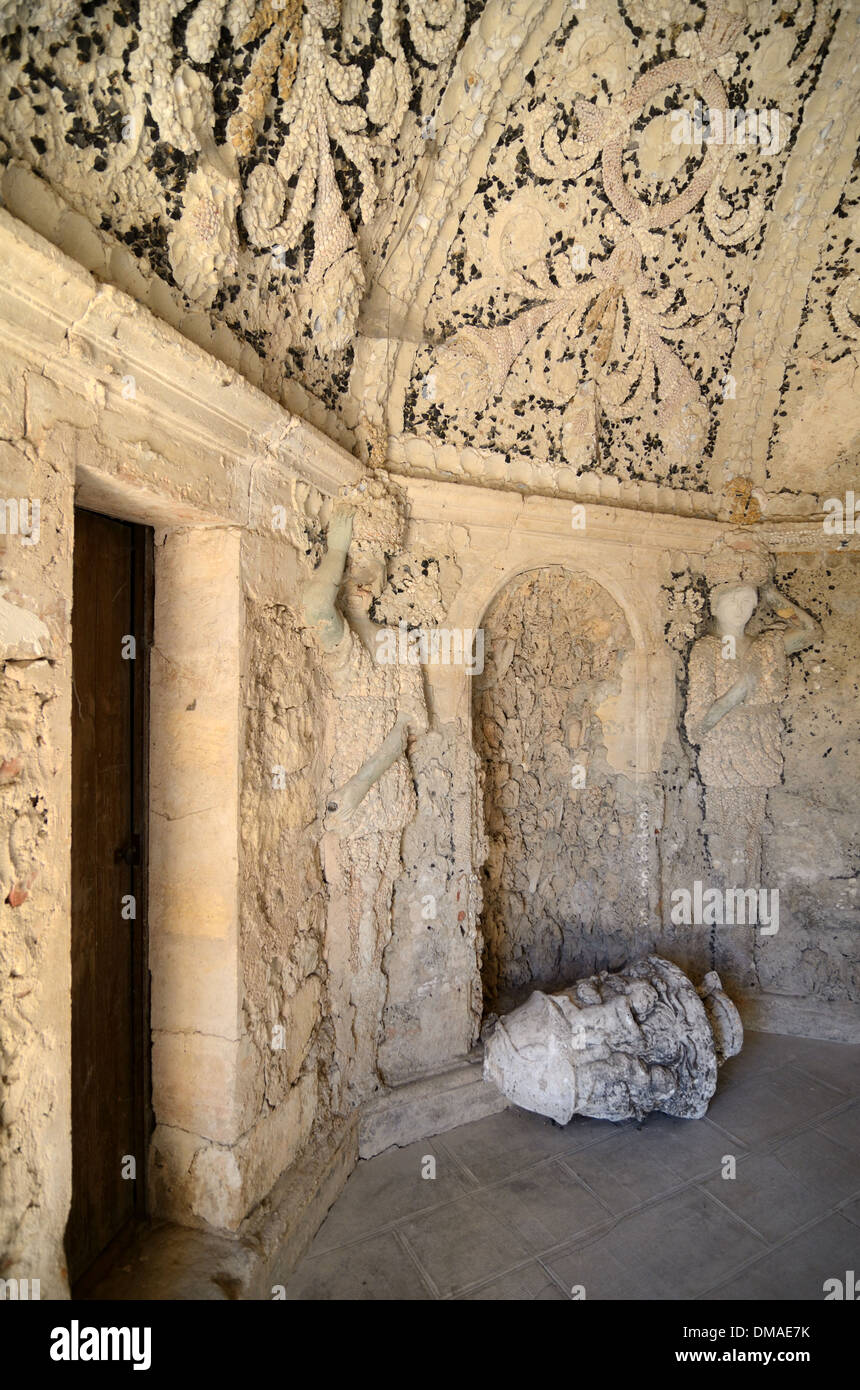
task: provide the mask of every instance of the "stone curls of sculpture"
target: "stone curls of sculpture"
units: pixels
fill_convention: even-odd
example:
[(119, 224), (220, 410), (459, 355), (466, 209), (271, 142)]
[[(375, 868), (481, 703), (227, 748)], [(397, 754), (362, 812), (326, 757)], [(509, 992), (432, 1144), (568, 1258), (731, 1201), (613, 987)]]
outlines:
[(605, 972), (580, 980), (556, 995), (535, 991), (525, 1004), (500, 1019), (491, 1019), (485, 1030), (484, 1076), (514, 1103), (566, 1125), (574, 1114), (616, 1121), (641, 1118), (655, 1109), (679, 1118), (702, 1118), (715, 1091), (718, 1065), (741, 1049), (743, 1031), (737, 1010), (722, 990), (719, 976), (711, 971), (697, 989), (679, 967), (655, 955), (631, 963), (622, 974)]

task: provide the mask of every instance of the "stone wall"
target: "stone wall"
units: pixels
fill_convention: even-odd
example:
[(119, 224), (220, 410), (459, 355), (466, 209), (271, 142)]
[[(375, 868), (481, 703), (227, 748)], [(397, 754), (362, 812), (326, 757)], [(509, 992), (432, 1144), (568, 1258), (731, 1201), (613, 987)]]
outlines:
[(629, 949), (629, 930), (638, 918), (639, 887), (633, 858), (622, 851), (632, 844), (635, 825), (633, 786), (608, 764), (600, 714), (603, 703), (621, 692), (620, 668), (632, 652), (632, 640), (621, 610), (604, 589), (584, 575), (544, 568), (517, 579), (496, 598), (483, 620), (488, 658), (483, 675), (475, 680), (474, 726), (476, 746), (485, 766), (485, 813), (490, 852), (484, 869), (483, 978), (489, 1004), (504, 1010), (534, 987), (548, 988), (590, 971)]
[[(570, 508), (552, 499), (495, 500), (492, 507), (463, 485), (435, 490), (417, 481), (411, 487), (417, 545), (453, 555), (462, 578), (448, 605), (446, 623), (485, 627), (486, 675), (474, 681), (463, 672), (428, 670), (429, 695), (437, 716), (472, 723), (489, 849), (471, 861), (482, 868), (483, 903), (478, 942), (491, 1001), (499, 986), (495, 944), (501, 932), (510, 936), (508, 994), (593, 969), (614, 968), (645, 950), (658, 950), (695, 975), (717, 968), (755, 1026), (816, 1036), (857, 1037), (856, 789), (850, 749), (856, 748), (856, 659), (850, 621), (856, 605), (856, 549), (814, 525), (759, 530), (776, 557), (776, 586), (823, 625), (816, 645), (789, 659), (789, 694), (783, 706), (784, 782), (768, 794), (762, 885), (780, 892), (780, 930), (772, 935), (672, 921), (673, 892), (711, 883), (697, 751), (684, 732), (689, 648), (711, 621), (701, 590), (703, 558), (721, 527), (652, 515), (645, 529), (631, 515), (588, 506), (585, 529), (572, 533)], [(570, 643), (582, 643), (573, 610), (597, 591), (599, 620), (611, 624), (606, 651), (595, 644), (574, 679)], [(582, 792), (570, 791), (570, 770), (575, 762), (591, 763)], [(592, 708), (604, 700), (591, 722), (592, 759), (577, 701)], [(568, 740), (574, 731), (587, 741), (576, 754)], [(600, 669), (611, 649), (610, 673)]]
[[(377, 607), (381, 620), (486, 632), (487, 674), (482, 686), (461, 666), (428, 666), (423, 674), (431, 726), (409, 748), (418, 811), (403, 833), (371, 1036), (352, 1040), (333, 1003), (330, 962), (343, 948), (343, 922), (332, 911), (320, 857), (321, 815), (331, 776), (330, 691), (300, 611), (301, 586), (320, 553), (335, 491), (363, 475), (353, 459), (261, 395), (240, 376), (0, 211), (0, 236), (10, 271), (0, 287), (0, 499), (39, 500), (39, 540), (8, 527), (0, 540), (0, 1018), (2, 1025), (0, 1244), (6, 1277), (39, 1277), (44, 1297), (66, 1292), (62, 1241), (71, 1189), (69, 1039), (71, 599), (74, 502), (156, 528), (156, 624), (153, 666), (153, 862), (151, 940), (155, 1133), (150, 1163), (153, 1212), (188, 1223), (233, 1229), (343, 1111), (340, 1080), (356, 1049), (379, 1060), (371, 1089), (451, 1065), (475, 1044), (482, 1014), (481, 959), (490, 993), (559, 981), (655, 947), (696, 973), (718, 964), (761, 1026), (848, 1037), (858, 995), (856, 881), (856, 549), (811, 526), (761, 532), (778, 558), (778, 584), (823, 624), (822, 640), (790, 663), (783, 784), (769, 795), (764, 877), (782, 893), (780, 932), (737, 961), (712, 931), (678, 929), (669, 916), (672, 889), (707, 876), (701, 782), (683, 728), (686, 659), (699, 619), (685, 623), (683, 602), (721, 525), (702, 517), (659, 514), (656, 493), (637, 493), (637, 510), (409, 478), (410, 532)], [(585, 786), (571, 786), (572, 764), (585, 767)]]
[(780, 932), (774, 947), (758, 952), (757, 965), (762, 989), (775, 995), (843, 1002), (860, 1002), (860, 906), (857, 893), (860, 852), (857, 752), (860, 735), (860, 666), (856, 617), (860, 591), (857, 553), (836, 552), (825, 556), (808, 553), (780, 557), (776, 582), (821, 621), (823, 640), (792, 660), (788, 698), (785, 704), (785, 770), (783, 784), (770, 794), (764, 848), (765, 881), (780, 888)]
[(314, 1139), (320, 1153), (333, 1122), (327, 1090), (335, 1058), (321, 962), (326, 913), (314, 829), (322, 788), (323, 694), (310, 638), (297, 621), (297, 595), (338, 480), (355, 481), (359, 469), (320, 438), (301, 435), (278, 407), (116, 291), (100, 289), (90, 276), (3, 213), (0, 233), (9, 270), (0, 301), (2, 497), (39, 504), (37, 533), (14, 528), (8, 507), (0, 551), (0, 1006), (3, 1053), (0, 1075), (0, 1248), (4, 1277), (40, 1279), (43, 1298), (67, 1293), (63, 1240), (71, 1192), (70, 997), (71, 616), (75, 503), (155, 528), (155, 602), (151, 724), (150, 943), (154, 1133), (149, 1156), (150, 1211), (189, 1224), (235, 1229)]
[(70, 463), (72, 430), (62, 424), (64, 407), (47, 382), (38, 391), (45, 406), (28, 428), (25, 418), (26, 391), (33, 379), (20, 376), (20, 363), (4, 354), (0, 375), (0, 473), (3, 498), (40, 499), (37, 542), (20, 533), (0, 536), (0, 1081), (0, 1278), (40, 1278), (42, 1297), (62, 1297), (65, 1287), (62, 1239), (71, 1191), (69, 1132), (70, 1085), (68, 1059), (70, 1000), (69, 916), (70, 908), (70, 754), (71, 684), (70, 611), (72, 544), (72, 470), (52, 467), (39, 457), (39, 436), (51, 414), (57, 423), (59, 449)]
[(388, 986), (379, 1059), (381, 1077), (390, 1084), (436, 1069), (468, 1053), (476, 1039), (482, 1011), (479, 971), (480, 939), (478, 924), (481, 894), (477, 871), (484, 857), (478, 765), (466, 731), (453, 722), (432, 730), (417, 742), (411, 757), (418, 802), (417, 815), (402, 837), (402, 873), (395, 887), (391, 937), (383, 962)]
[[(312, 1123), (320, 1123), (326, 1113), (329, 1068), (333, 1063), (333, 1039), (326, 1027), (324, 947), (327, 899), (314, 832), (318, 793), (324, 771), (321, 765), (323, 693), (320, 676), (292, 609), (273, 599), (248, 604), (249, 658), (244, 679), (245, 726), (242, 807), (242, 1006), (244, 1025), (254, 1051), (253, 1084), (257, 1124), (270, 1128), (268, 1170), (275, 1176), (306, 1139)], [(286, 1116), (286, 1125), (277, 1125), (277, 1115)]]
[[(672, 892), (700, 881), (706, 888), (713, 879), (704, 836), (704, 797), (694, 752), (680, 724), (666, 741), (661, 772), (658, 846), (661, 900), (658, 946), (686, 969), (718, 968), (730, 989), (748, 998), (748, 1016), (756, 1026), (837, 1038), (856, 1035), (858, 930), (857, 891), (857, 790), (852, 768), (858, 737), (856, 698), (858, 678), (852, 616), (857, 600), (857, 555), (825, 543), (821, 528), (806, 528), (796, 541), (787, 532), (773, 534), (777, 587), (821, 623), (822, 635), (812, 647), (788, 659), (788, 695), (782, 706), (784, 767), (781, 785), (769, 790), (763, 836), (762, 887), (778, 891), (779, 927), (774, 935), (700, 927), (679, 927), (671, 921)], [(688, 640), (680, 640), (676, 674), (681, 706), (685, 703)], [(705, 608), (699, 631), (708, 626)], [(755, 616), (749, 630), (761, 628)]]

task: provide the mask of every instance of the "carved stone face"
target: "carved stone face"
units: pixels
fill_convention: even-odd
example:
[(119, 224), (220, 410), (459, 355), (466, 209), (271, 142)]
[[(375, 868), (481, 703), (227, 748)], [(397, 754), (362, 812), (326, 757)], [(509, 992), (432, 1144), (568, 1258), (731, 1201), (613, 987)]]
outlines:
[(385, 585), (387, 576), (387, 567), (384, 558), (371, 550), (353, 545), (350, 550), (345, 576), (347, 584), (348, 596), (363, 600), (365, 608), (374, 599), (380, 596)]
[(711, 596), (711, 608), (720, 631), (742, 631), (755, 610), (758, 599), (757, 589), (752, 586), (742, 585), (723, 589)]

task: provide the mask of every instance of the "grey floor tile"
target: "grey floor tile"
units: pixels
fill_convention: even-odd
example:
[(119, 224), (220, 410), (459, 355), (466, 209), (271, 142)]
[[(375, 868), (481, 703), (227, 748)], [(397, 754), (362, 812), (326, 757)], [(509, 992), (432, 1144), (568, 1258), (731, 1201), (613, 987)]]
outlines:
[(447, 1150), (469, 1169), (481, 1185), (502, 1180), (545, 1159), (594, 1142), (609, 1126), (607, 1122), (584, 1120), (579, 1116), (566, 1127), (561, 1127), (546, 1118), (517, 1109), (510, 1109), (457, 1128), (440, 1136), (434, 1141)]
[(477, 1202), (518, 1235), (537, 1254), (611, 1219), (605, 1207), (557, 1160), (550, 1160), (478, 1194)]
[[(448, 1153), (440, 1148), (436, 1140), (423, 1140), (403, 1148), (389, 1150), (370, 1159), (359, 1162), (317, 1234), (310, 1253), (314, 1255), (371, 1233), (396, 1221), (463, 1195), (473, 1186)], [(422, 1178), (423, 1159), (428, 1156), (436, 1158), (436, 1178)]]
[(568, 1301), (566, 1296), (546, 1271), (538, 1264), (532, 1263), (483, 1285), (479, 1289), (460, 1295), (459, 1299), (467, 1301)]
[(860, 1154), (860, 1101), (849, 1107), (841, 1113), (822, 1122), (818, 1127), (826, 1135), (855, 1153)]
[(650, 1207), (621, 1219), (611, 1230), (576, 1246), (571, 1251), (549, 1257), (545, 1262), (566, 1288), (584, 1285), (587, 1299), (684, 1299), (696, 1296), (766, 1247), (762, 1241), (704, 1192), (690, 1187)]
[(824, 1300), (824, 1282), (832, 1277), (845, 1281), (846, 1270), (860, 1271), (860, 1229), (841, 1215), (830, 1215), (815, 1226), (799, 1234), (718, 1288), (710, 1291), (704, 1296), (711, 1300), (759, 1300), (763, 1299), (819, 1301)]
[(651, 1115), (645, 1120), (641, 1128), (629, 1127), (598, 1144), (563, 1158), (564, 1165), (582, 1179), (615, 1214), (627, 1212), (695, 1178), (718, 1170), (723, 1156), (731, 1150), (732, 1142), (727, 1135), (705, 1120), (678, 1120), (662, 1115)]
[(307, 1258), (298, 1267), (285, 1291), (287, 1301), (419, 1301), (433, 1298), (410, 1257), (392, 1233), (386, 1233), (350, 1246)]
[(443, 1297), (504, 1272), (534, 1253), (524, 1240), (480, 1204), (473, 1195), (408, 1222), (399, 1228), (425, 1270)]
[(787, 1065), (780, 1069), (762, 1073), (716, 1094), (709, 1107), (708, 1119), (750, 1146), (771, 1142), (782, 1136), (794, 1133), (844, 1102), (843, 1094)]
[[(584, 1284), (589, 1298), (821, 1298), (823, 1280), (860, 1267), (860, 1161), (860, 1103), (849, 1103), (858, 1088), (860, 1048), (749, 1032), (742, 1053), (723, 1067), (707, 1119), (686, 1122), (655, 1113), (638, 1126), (575, 1118), (566, 1128), (515, 1108), (359, 1164), (288, 1288), (289, 1299), (424, 1299), (430, 1297), (535, 1301), (564, 1299), (573, 1284)], [(731, 1152), (739, 1159), (736, 1180), (720, 1178), (722, 1159)], [(436, 1158), (436, 1179), (422, 1179), (422, 1158)], [(556, 1272), (564, 1290), (553, 1285), (536, 1254)]]
[(660, 1156), (682, 1177), (692, 1179), (707, 1175), (720, 1167), (724, 1156), (730, 1152), (736, 1155), (745, 1151), (743, 1147), (729, 1142), (729, 1136), (708, 1117), (697, 1120), (678, 1119), (658, 1112), (647, 1117), (637, 1132), (642, 1152)]
[(652, 1155), (642, 1154), (636, 1142), (637, 1137), (629, 1132), (606, 1141), (594, 1147), (568, 1157), (565, 1161), (567, 1167), (592, 1189), (613, 1214), (619, 1215), (635, 1209), (651, 1199), (661, 1196), (677, 1186), (682, 1181), (667, 1163)]
[(860, 1227), (860, 1197), (841, 1208), (840, 1214)]
[(794, 1066), (849, 1095), (860, 1095), (860, 1046), (856, 1046), (812, 1040), (801, 1040), (804, 1046), (793, 1062)]
[(805, 1053), (801, 1045), (805, 1040), (779, 1035), (756, 1032), (745, 1030), (742, 1052), (722, 1065), (719, 1072), (719, 1085), (725, 1087), (729, 1081), (746, 1080), (765, 1071), (776, 1069), (794, 1061)]
[(770, 1154), (754, 1154), (739, 1161), (734, 1179), (714, 1178), (701, 1185), (718, 1200), (753, 1227), (770, 1243), (777, 1243), (801, 1227), (824, 1216), (840, 1201), (860, 1188), (860, 1172), (847, 1153), (817, 1132), (811, 1131), (786, 1141)]
[(807, 1182), (812, 1189), (819, 1193), (822, 1202), (828, 1201), (832, 1207), (854, 1193), (860, 1193), (860, 1151), (854, 1152), (822, 1131), (813, 1128), (781, 1144), (776, 1151), (781, 1160)]

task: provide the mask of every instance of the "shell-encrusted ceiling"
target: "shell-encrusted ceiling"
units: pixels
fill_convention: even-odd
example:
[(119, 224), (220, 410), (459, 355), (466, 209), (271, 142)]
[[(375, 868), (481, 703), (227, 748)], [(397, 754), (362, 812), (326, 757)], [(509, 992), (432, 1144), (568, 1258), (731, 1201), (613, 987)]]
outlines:
[(592, 495), (747, 519), (814, 512), (821, 499), (856, 480), (858, 412), (855, 377), (860, 338), (857, 249), (858, 7), (829, 0), (733, 0), (696, 4), (675, 0), (246, 0), (0, 1), (0, 149), (7, 163), (31, 167), (66, 205), (137, 256), (140, 268), (255, 351), (262, 388), (294, 409), (311, 401), (317, 421), (364, 456), (403, 469), (575, 496)]

